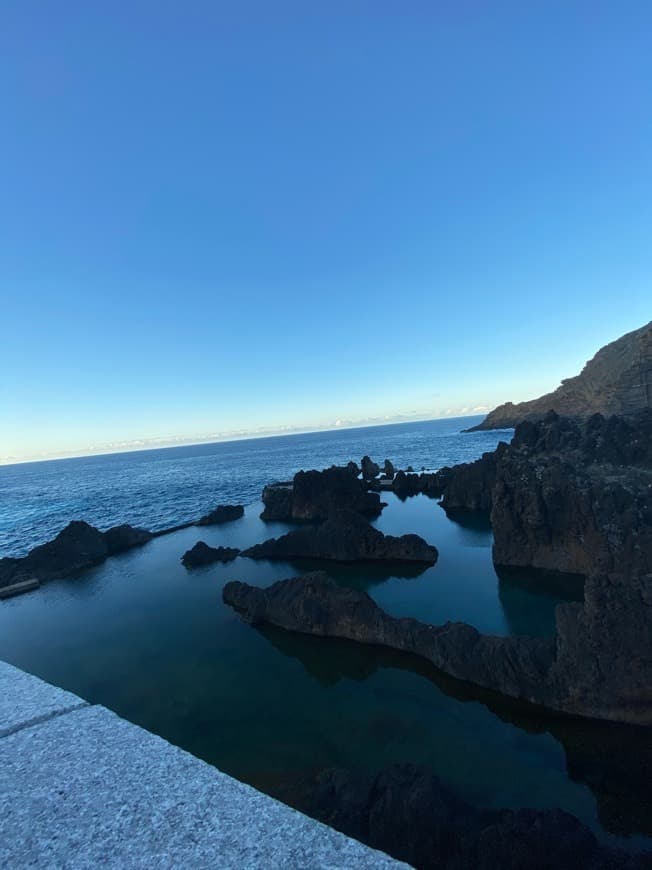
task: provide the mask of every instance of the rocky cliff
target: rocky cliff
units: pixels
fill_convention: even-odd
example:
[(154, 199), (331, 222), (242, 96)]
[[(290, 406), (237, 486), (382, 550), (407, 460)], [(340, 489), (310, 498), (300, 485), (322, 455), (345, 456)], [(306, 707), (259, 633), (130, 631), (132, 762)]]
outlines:
[(642, 409), (652, 407), (652, 322), (615, 340), (598, 351), (577, 376), (563, 380), (558, 389), (537, 399), (516, 404), (508, 402), (496, 408), (477, 426), (469, 431), (509, 428), (524, 420), (538, 420), (551, 410), (572, 418), (586, 418), (596, 413), (607, 415), (628, 415)]

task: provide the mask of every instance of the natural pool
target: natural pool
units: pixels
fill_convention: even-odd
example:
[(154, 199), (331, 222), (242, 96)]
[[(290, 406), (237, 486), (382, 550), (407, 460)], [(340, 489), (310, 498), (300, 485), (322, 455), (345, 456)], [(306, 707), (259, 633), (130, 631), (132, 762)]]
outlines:
[[(294, 787), (319, 770), (335, 766), (377, 769), (394, 761), (425, 762), (466, 798), (483, 806), (563, 807), (606, 837), (651, 832), (648, 782), (652, 759), (652, 737), (645, 730), (548, 717), (444, 677), (416, 658), (351, 643), (293, 635), (274, 629), (258, 630), (244, 624), (221, 600), (222, 585), (230, 578), (265, 585), (315, 566), (243, 560), (188, 572), (179, 561), (181, 554), (200, 538), (210, 544), (244, 547), (287, 530), (287, 525), (259, 521), (260, 503), (249, 507), (243, 519), (222, 527), (191, 528), (154, 540), (81, 576), (48, 584), (38, 592), (0, 604), (0, 658), (109, 708), (255, 786), (292, 802)], [(564, 598), (576, 598), (579, 590), (523, 574), (498, 579), (491, 561), (491, 530), (479, 520), (450, 521), (436, 503), (421, 496), (401, 502), (391, 494), (382, 496), (389, 504), (376, 524), (387, 533), (417, 532), (439, 548), (441, 558), (433, 568), (398, 577), (393, 569), (344, 566), (327, 569), (337, 580), (364, 588), (389, 612), (429, 621), (464, 620), (490, 633), (552, 633), (555, 605)], [(635, 835), (629, 845), (643, 841)]]

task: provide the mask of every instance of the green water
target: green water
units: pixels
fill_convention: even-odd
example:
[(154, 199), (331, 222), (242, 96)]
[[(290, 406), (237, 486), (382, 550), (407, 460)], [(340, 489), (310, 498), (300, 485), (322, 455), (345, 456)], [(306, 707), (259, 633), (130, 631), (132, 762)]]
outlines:
[[(258, 630), (244, 624), (221, 600), (222, 587), (229, 578), (265, 585), (311, 566), (243, 560), (187, 572), (178, 561), (183, 552), (200, 538), (211, 544), (243, 547), (288, 529), (284, 524), (264, 524), (257, 518), (261, 505), (253, 505), (243, 519), (224, 527), (192, 528), (153, 541), (76, 578), (50, 583), (35, 593), (0, 604), (0, 657), (124, 716), (241, 779), (292, 802), (306, 778), (328, 766), (379, 768), (392, 761), (428, 762), (441, 778), (478, 806), (563, 807), (604, 835), (651, 833), (644, 759), (652, 759), (649, 733), (639, 730), (545, 717), (531, 709), (519, 708), (442, 676), (416, 658), (351, 643), (293, 635), (275, 629)], [(440, 549), (440, 560), (432, 569), (399, 578), (382, 568), (338, 567), (330, 572), (337, 580), (364, 588), (389, 612), (435, 622), (461, 618), (490, 633), (552, 633), (555, 605), (564, 598), (577, 598), (579, 589), (522, 574), (499, 580), (491, 563), (491, 534), (486, 522), (449, 520), (437, 504), (421, 496), (403, 502), (388, 494), (389, 505), (376, 524), (388, 533), (418, 532)]]

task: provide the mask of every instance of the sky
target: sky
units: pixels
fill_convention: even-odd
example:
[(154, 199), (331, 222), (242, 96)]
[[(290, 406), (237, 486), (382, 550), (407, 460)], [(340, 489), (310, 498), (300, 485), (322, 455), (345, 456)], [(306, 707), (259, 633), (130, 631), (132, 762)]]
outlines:
[(449, 2), (248, 2), (137, 0), (131, 3), (10, 0), (0, 4), (0, 462), (252, 433), (477, 413), (507, 400), (520, 401), (553, 389), (607, 342), (651, 320), (652, 307), (652, 4), (633, 0)]

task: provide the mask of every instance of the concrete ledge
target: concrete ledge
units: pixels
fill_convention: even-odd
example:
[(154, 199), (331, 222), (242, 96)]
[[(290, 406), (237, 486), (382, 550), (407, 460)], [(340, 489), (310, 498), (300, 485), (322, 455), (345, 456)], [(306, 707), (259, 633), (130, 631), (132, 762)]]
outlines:
[(3, 835), (0, 841), (0, 866), (7, 867), (136, 868), (397, 868), (406, 866), (275, 801), (99, 706), (88, 706), (80, 699), (0, 662), (0, 721), (9, 723), (0, 742), (0, 814)]
[(42, 681), (0, 660), (0, 738), (26, 727), (46, 721), (53, 717), (88, 705), (81, 698)]

